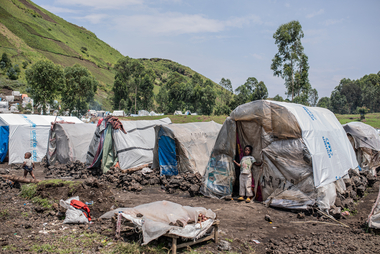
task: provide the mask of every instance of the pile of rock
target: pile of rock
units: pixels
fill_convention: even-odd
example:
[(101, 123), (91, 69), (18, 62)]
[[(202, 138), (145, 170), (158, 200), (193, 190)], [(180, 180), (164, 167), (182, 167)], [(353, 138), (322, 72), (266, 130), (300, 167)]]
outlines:
[(70, 162), (66, 164), (61, 164), (55, 163), (54, 165), (46, 166), (44, 170), (45, 175), (46, 174), (45, 178), (60, 178), (71, 177), (74, 179), (85, 179), (90, 176), (95, 176), (99, 175), (99, 171), (88, 170), (85, 164), (78, 160), (74, 162)]
[[(139, 171), (135, 172), (131, 174), (118, 174), (117, 186), (127, 191), (141, 191), (144, 185), (160, 185), (169, 193), (175, 193), (177, 189), (184, 191), (189, 191), (190, 195), (194, 196), (199, 193), (202, 178), (200, 174), (186, 173), (182, 175), (172, 176), (160, 176), (160, 171), (157, 169), (152, 169), (146, 168)], [(105, 178), (112, 179), (111, 181), (115, 182), (115, 169), (108, 171), (104, 176)]]
[(340, 218), (342, 209), (348, 209), (351, 211), (355, 210), (354, 201), (356, 201), (363, 197), (367, 188), (373, 186), (377, 179), (368, 171), (362, 171), (358, 174), (355, 170), (350, 169), (349, 174), (350, 178), (343, 179), (346, 187), (346, 191), (342, 194), (337, 192), (337, 195), (336, 199), (335, 204), (330, 211), (330, 214), (337, 218)]

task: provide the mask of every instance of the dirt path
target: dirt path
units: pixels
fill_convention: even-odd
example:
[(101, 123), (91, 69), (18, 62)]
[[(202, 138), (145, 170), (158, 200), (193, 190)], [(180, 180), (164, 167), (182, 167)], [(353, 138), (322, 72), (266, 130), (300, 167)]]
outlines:
[[(340, 220), (350, 228), (346, 228), (328, 219), (318, 218), (311, 215), (299, 220), (296, 213), (266, 207), (259, 202), (245, 203), (212, 199), (199, 196), (192, 197), (186, 192), (178, 191), (173, 194), (167, 194), (158, 186), (145, 186), (141, 192), (125, 192), (114, 186), (110, 186), (119, 207), (132, 207), (142, 204), (162, 200), (166, 200), (189, 206), (201, 206), (213, 210), (217, 215), (220, 222), (220, 237), (231, 245), (231, 250), (240, 253), (348, 253), (380, 253), (380, 236), (365, 232), (364, 223), (376, 199), (379, 188), (379, 181), (373, 188), (369, 188), (364, 198), (358, 201), (355, 206), (357, 213)], [(31, 239), (29, 244), (25, 244), (19, 239), (15, 237), (15, 233), (26, 235), (24, 231), (28, 232), (40, 230), (44, 220), (53, 223), (58, 220), (52, 212), (36, 213), (34, 204), (17, 196), (18, 190), (3, 192), (0, 197), (1, 211), (7, 210), (19, 213), (18, 209), (22, 207), (21, 211), (30, 215), (6, 216), (5, 222), (8, 226), (0, 228), (0, 246), (3, 239), (12, 239), (4, 241), (9, 244), (4, 246), (14, 246), (21, 244), (25, 250), (31, 251), (40, 249), (33, 246), (43, 239), (50, 245), (55, 246), (54, 238), (50, 235), (37, 234), (39, 238)], [(74, 235), (80, 239), (80, 234), (88, 231), (97, 234), (94, 241), (85, 249), (94, 252), (98, 250), (103, 252), (112, 247), (102, 244), (100, 238), (105, 237), (111, 238), (112, 225), (96, 222), (89, 226), (65, 225), (69, 229), (78, 231)], [(197, 251), (204, 253), (208, 251), (212, 253), (221, 253), (215, 243), (210, 242), (196, 246)], [(42, 167), (38, 166), (35, 172), (37, 178), (43, 179), (44, 175)], [(11, 170), (12, 173), (20, 176), (24, 173), (20, 170)], [(272, 220), (272, 224), (264, 219), (265, 215), (269, 215)], [(67, 234), (56, 234), (59, 239), (64, 238)], [(31, 229), (26, 229), (25, 225), (31, 224)], [(261, 243), (257, 244), (251, 240), (257, 240)], [(8, 168), (2, 164), (0, 168)], [(82, 242), (77, 242), (81, 246)]]

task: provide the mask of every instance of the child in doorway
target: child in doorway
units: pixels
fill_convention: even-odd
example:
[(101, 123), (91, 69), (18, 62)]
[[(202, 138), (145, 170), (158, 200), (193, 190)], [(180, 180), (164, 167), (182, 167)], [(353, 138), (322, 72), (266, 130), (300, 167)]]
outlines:
[(240, 185), (239, 192), (240, 198), (239, 196), (238, 201), (243, 201), (245, 196), (247, 197), (246, 202), (249, 203), (253, 197), (252, 186), (252, 173), (251, 171), (253, 163), (254, 164), (260, 167), (261, 163), (256, 162), (255, 158), (251, 155), (253, 149), (252, 146), (248, 145), (244, 147), (244, 155), (241, 160), (238, 164), (234, 159), (234, 163), (241, 168), (239, 180)]
[(34, 167), (35, 167), (34, 163), (31, 158), (31, 154), (30, 152), (26, 152), (24, 156), (25, 159), (22, 167), (24, 170), (24, 178), (26, 178), (28, 171), (34, 180), (35, 178), (35, 177), (33, 173)]

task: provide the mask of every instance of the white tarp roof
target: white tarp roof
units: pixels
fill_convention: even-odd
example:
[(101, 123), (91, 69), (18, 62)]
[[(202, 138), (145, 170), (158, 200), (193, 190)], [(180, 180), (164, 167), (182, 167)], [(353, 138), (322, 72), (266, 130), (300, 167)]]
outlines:
[(320, 187), (335, 181), (347, 174), (350, 168), (355, 169), (358, 165), (355, 153), (350, 143), (342, 126), (332, 112), (326, 109), (317, 107), (307, 107), (299, 104), (285, 103), (273, 101), (269, 101), (282, 106), (288, 109), (296, 118), (302, 131), (302, 137), (311, 154), (312, 160), (314, 179), (314, 183), (316, 187)]
[(48, 142), (49, 131), (51, 124), (54, 120), (60, 121), (64, 120), (69, 122), (84, 123), (76, 117), (72, 117), (36, 115), (10, 114), (0, 114), (0, 126), (9, 126), (9, 164), (16, 163), (22, 163), (24, 160), (24, 155), (27, 151), (32, 153), (32, 158), (34, 162), (40, 162), (46, 153)]
[(154, 126), (162, 124), (170, 124), (171, 122), (170, 118), (164, 118), (157, 120), (150, 120), (128, 121), (121, 121), (122, 125), (123, 123), (124, 130), (128, 133), (126, 134), (119, 130), (114, 130), (113, 135), (113, 139), (116, 149), (118, 156), (119, 162), (121, 169), (125, 169), (153, 162), (153, 150), (155, 143), (155, 135)]

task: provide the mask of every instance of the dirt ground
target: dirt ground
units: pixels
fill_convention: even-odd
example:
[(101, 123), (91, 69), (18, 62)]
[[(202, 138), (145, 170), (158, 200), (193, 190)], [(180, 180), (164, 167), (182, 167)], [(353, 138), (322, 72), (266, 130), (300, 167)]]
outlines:
[[(117, 207), (132, 207), (142, 204), (162, 200), (166, 200), (189, 206), (200, 206), (213, 210), (220, 221), (219, 233), (220, 239), (230, 245), (230, 251), (222, 251), (218, 249), (218, 245), (211, 241), (193, 246), (192, 249), (182, 249), (178, 252), (189, 253), (342, 253), (380, 253), (380, 236), (365, 227), (365, 222), (377, 197), (379, 189), (379, 182), (369, 189), (364, 197), (355, 204), (356, 212), (340, 220), (347, 228), (327, 218), (319, 218), (312, 215), (307, 215), (300, 220), (295, 212), (269, 208), (258, 202), (246, 203), (240, 203), (234, 200), (228, 201), (206, 198), (201, 196), (191, 197), (188, 192), (183, 192), (179, 190), (173, 194), (166, 194), (159, 185), (145, 186), (141, 192), (126, 192), (115, 186), (100, 186), (88, 180), (78, 180), (77, 189), (70, 194), (68, 187), (46, 186), (40, 189), (39, 194), (52, 200), (64, 199), (71, 195), (79, 195), (82, 201), (94, 201), (93, 212), (93, 224), (77, 225), (62, 224), (60, 217), (64, 211), (55, 205), (50, 209), (44, 209), (39, 205), (18, 195), (21, 190), (15, 189), (0, 190), (0, 251), (11, 253), (167, 253), (170, 246), (166, 240), (154, 241), (146, 247), (139, 247), (135, 244), (131, 244), (128, 248), (119, 241), (114, 240), (113, 226), (111, 222), (97, 219), (102, 213)], [(13, 169), (5, 164), (0, 164), (0, 168), (9, 169), (11, 174), (22, 176), (24, 171)], [(39, 179), (44, 179), (43, 169), (38, 164), (34, 174)], [(264, 219), (266, 215), (270, 216), (272, 223)], [(97, 202), (100, 197), (102, 202)]]

